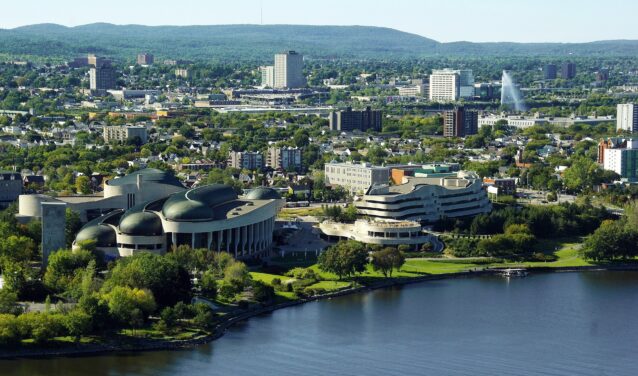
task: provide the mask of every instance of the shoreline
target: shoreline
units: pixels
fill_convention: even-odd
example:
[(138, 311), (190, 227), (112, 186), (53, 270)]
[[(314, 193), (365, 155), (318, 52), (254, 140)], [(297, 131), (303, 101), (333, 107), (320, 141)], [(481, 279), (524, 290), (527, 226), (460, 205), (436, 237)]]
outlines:
[[(8, 360), (24, 358), (41, 359), (59, 357), (77, 357), (117, 353), (153, 351), (167, 351), (182, 350), (209, 343), (221, 338), (227, 330), (236, 324), (254, 317), (282, 309), (316, 301), (392, 287), (400, 286), (429, 281), (497, 274), (498, 268), (486, 268), (480, 270), (438, 274), (404, 278), (394, 278), (367, 286), (349, 288), (329, 293), (261, 307), (256, 309), (230, 314), (214, 326), (210, 334), (191, 339), (170, 341), (141, 338), (124, 343), (72, 344), (66, 347), (34, 349), (0, 350), (0, 360)], [(638, 264), (628, 264), (626, 265), (566, 267), (530, 267), (520, 266), (532, 272), (545, 273), (620, 271), (638, 271)]]

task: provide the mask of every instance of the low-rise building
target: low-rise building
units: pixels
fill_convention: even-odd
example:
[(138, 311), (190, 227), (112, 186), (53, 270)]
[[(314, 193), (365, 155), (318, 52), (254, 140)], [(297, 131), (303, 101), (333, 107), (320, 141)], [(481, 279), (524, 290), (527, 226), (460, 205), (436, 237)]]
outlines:
[(127, 210), (116, 210), (95, 219), (84, 226), (76, 236), (73, 247), (77, 248), (79, 242), (90, 239), (96, 241), (96, 248), (111, 257), (129, 256), (139, 252), (150, 252), (162, 254), (173, 247), (184, 245), (194, 248), (205, 248), (219, 252), (223, 251), (233, 254), (235, 258), (251, 258), (266, 256), (272, 244), (275, 221), (275, 217), (284, 204), (284, 200), (273, 190), (268, 188), (257, 188), (239, 198), (231, 186), (219, 184), (212, 184), (168, 195), (136, 205)]
[(382, 127), (382, 111), (373, 110), (369, 107), (361, 111), (351, 110), (353, 109), (349, 107), (344, 110), (331, 112), (329, 118), (329, 126), (331, 130), (350, 132), (354, 130), (364, 131), (368, 130), (381, 131)]
[(268, 148), (267, 164), (272, 168), (278, 170), (300, 170), (302, 167), (302, 149), (295, 147), (273, 147)]
[(105, 126), (103, 129), (103, 138), (106, 143), (113, 142), (124, 142), (138, 138), (142, 144), (147, 143), (148, 137), (146, 127), (142, 126), (123, 125), (121, 126)]
[(616, 172), (624, 181), (634, 182), (638, 181), (638, 140), (632, 139), (610, 138), (606, 140), (602, 140), (599, 144), (599, 149), (598, 162), (601, 163), (604, 169)]
[(335, 238), (355, 240), (364, 243), (385, 246), (412, 245), (416, 249), (423, 244), (432, 242), (433, 236), (422, 230), (420, 223), (412, 221), (382, 220), (367, 220), (361, 219), (351, 223), (344, 223), (329, 221), (322, 222), (319, 226), (323, 236), (329, 239)]
[(368, 163), (363, 163), (359, 164), (331, 162), (332, 163), (326, 163), (324, 169), (326, 186), (334, 187), (339, 186), (344, 188), (351, 193), (356, 194), (362, 194), (367, 192), (370, 187), (376, 184), (387, 184), (389, 180), (389, 168), (381, 166), (373, 166)]
[(23, 189), (23, 182), (21, 174), (17, 172), (7, 171), (0, 171), (0, 207), (6, 207), (18, 199)]
[(373, 186), (360, 200), (354, 202), (359, 214), (372, 218), (420, 221), (418, 222), (429, 223), (445, 218), (471, 216), (490, 212), (492, 208), (481, 180), (475, 172), (461, 171), (444, 175), (438, 174), (434, 177), (405, 177), (401, 185), (391, 185)]
[(255, 170), (263, 168), (264, 164), (264, 160), (263, 155), (259, 152), (253, 152), (247, 151), (241, 152), (229, 151), (229, 157), (227, 163), (228, 167), (243, 169)]

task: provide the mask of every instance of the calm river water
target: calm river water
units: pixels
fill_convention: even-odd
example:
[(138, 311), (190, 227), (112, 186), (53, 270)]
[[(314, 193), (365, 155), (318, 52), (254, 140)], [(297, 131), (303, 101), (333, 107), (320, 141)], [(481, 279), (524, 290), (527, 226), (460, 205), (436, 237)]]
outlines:
[(92, 375), (231, 375), (518, 375), (638, 375), (638, 273), (624, 272), (538, 274), (520, 279), (507, 280), (495, 277), (488, 277), (435, 281), (311, 303), (278, 311), (252, 319), (232, 329), (222, 339), (190, 350), (34, 360), (23, 359), (0, 361), (0, 375)]

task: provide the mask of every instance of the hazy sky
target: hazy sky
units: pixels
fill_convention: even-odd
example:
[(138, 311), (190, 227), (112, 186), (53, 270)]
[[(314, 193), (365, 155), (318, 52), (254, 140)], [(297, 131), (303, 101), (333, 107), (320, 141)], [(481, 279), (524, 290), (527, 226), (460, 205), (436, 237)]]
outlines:
[(4, 0), (2, 6), (0, 28), (10, 28), (28, 24), (50, 22), (71, 26), (97, 22), (108, 22), (118, 24), (170, 25), (260, 23), (260, 8), (263, 9), (263, 24), (365, 25), (390, 27), (432, 38), (442, 42), (463, 40), (474, 41), (561, 42), (573, 42), (612, 39), (638, 39), (638, 25), (635, 20), (638, 13), (638, 0), (395, 0), (167, 0)]

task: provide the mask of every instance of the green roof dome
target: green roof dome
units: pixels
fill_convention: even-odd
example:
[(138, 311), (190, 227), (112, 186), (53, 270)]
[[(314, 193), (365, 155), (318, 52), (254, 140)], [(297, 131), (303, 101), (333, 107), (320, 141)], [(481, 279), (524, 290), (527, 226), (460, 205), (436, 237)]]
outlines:
[(213, 184), (174, 194), (164, 203), (162, 210), (163, 215), (169, 220), (178, 221), (203, 221), (215, 219), (215, 207), (237, 200), (238, 196), (230, 186), (219, 184)]
[(115, 230), (111, 227), (107, 225), (97, 224), (90, 224), (85, 225), (76, 236), (75, 241), (78, 242), (86, 240), (91, 239), (96, 241), (96, 246), (101, 247), (111, 247), (115, 246), (116, 242), (116, 235)]
[(245, 196), (246, 199), (255, 200), (264, 200), (277, 199), (281, 199), (281, 197), (274, 189), (265, 187), (258, 187), (248, 192)]
[(128, 235), (141, 236), (146, 236), (161, 235), (163, 232), (163, 228), (161, 220), (155, 213), (140, 211), (138, 212), (128, 213), (122, 217), (118, 227), (121, 232)]

